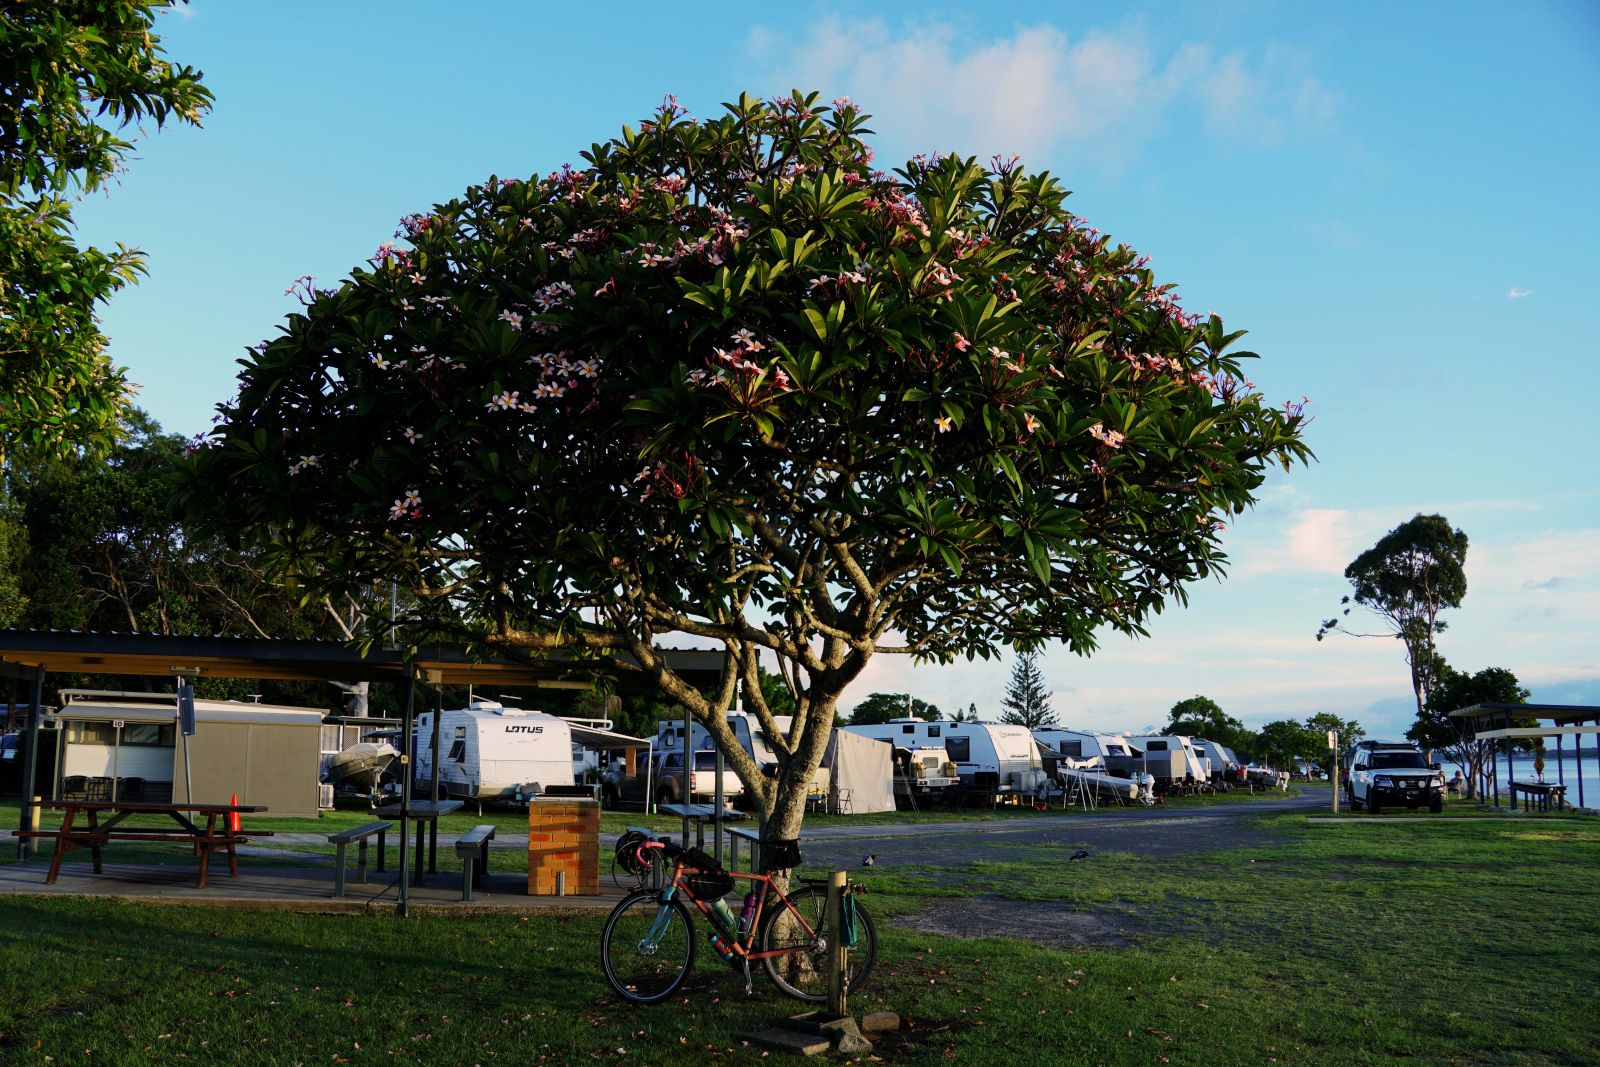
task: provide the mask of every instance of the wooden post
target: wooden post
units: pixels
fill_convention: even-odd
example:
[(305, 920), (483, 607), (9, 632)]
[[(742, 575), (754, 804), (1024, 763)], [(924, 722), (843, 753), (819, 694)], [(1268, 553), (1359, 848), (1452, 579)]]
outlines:
[(847, 1009), (847, 997), (848, 949), (844, 942), (842, 926), (843, 900), (847, 878), (847, 873), (841, 870), (832, 872), (829, 879), (827, 905), (827, 928), (832, 934), (832, 940), (828, 947), (829, 972), (828, 977), (828, 1011), (836, 1017), (845, 1017)]

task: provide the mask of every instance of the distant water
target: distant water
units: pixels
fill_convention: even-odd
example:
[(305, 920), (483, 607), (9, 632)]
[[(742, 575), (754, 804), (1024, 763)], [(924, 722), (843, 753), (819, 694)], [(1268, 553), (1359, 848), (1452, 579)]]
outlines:
[[(1569, 749), (1563, 753), (1563, 758), (1558, 762), (1554, 748), (1549, 748), (1545, 757), (1544, 782), (1554, 784), (1565, 783), (1568, 803), (1579, 805), (1579, 766), (1574, 753)], [(1593, 749), (1585, 748), (1581, 766), (1582, 805), (1591, 808), (1600, 808), (1600, 756)], [(1512, 774), (1517, 781), (1537, 781), (1533, 766), (1533, 758), (1531, 754), (1518, 753), (1512, 757)], [(1504, 804), (1508, 796), (1507, 784), (1506, 760), (1503, 755), (1496, 761), (1502, 801)], [(1455, 774), (1456, 764), (1447, 762), (1442, 765), (1447, 780)]]

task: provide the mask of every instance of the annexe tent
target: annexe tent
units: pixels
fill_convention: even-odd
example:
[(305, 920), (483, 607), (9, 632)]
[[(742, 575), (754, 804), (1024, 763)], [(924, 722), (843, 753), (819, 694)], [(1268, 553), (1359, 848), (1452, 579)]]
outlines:
[(839, 729), (833, 729), (821, 765), (829, 769), (828, 813), (833, 814), (858, 814), (896, 810), (893, 783), (893, 746), (889, 743)]

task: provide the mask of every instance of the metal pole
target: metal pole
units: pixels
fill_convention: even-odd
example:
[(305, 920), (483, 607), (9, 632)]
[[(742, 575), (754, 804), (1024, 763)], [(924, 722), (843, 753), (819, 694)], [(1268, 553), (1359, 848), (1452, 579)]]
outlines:
[(399, 825), (399, 901), (396, 914), (404, 918), (408, 914), (409, 902), (408, 837), (410, 808), (412, 799), (412, 770), (415, 680), (411, 662), (407, 659), (405, 666), (401, 744), (401, 809)]
[[(27, 720), (27, 741), (24, 757), (21, 796), (20, 823), (19, 829), (26, 831), (32, 828), (34, 808), (32, 799), (35, 795), (35, 791), (43, 683), (45, 676), (45, 669), (41, 665), (36, 668), (31, 694)], [(18, 859), (27, 859), (32, 853), (31, 838), (18, 838)]]
[(647, 742), (646, 788), (643, 807), (646, 814), (653, 814), (655, 799), (654, 794), (653, 771), (654, 760), (653, 755), (653, 738)]
[(685, 814), (682, 821), (681, 846), (688, 849), (690, 822), (687, 813), (688, 805), (692, 803), (693, 765), (692, 720), (689, 708), (684, 705), (683, 730), (681, 741), (682, 763), (682, 786), (680, 800), (684, 807)]
[(715, 773), (713, 825), (714, 831), (714, 845), (713, 856), (720, 865), (722, 859), (724, 822), (723, 813), (725, 800), (723, 783), (724, 759), (721, 747), (717, 746), (714, 763)]
[(439, 780), (441, 763), (439, 753), (441, 742), (442, 684), (438, 691), (432, 726), (430, 756), (430, 796), (432, 801), (436, 802), (440, 801)]
[(846, 872), (841, 870), (830, 873), (827, 900), (827, 929), (831, 932), (832, 940), (828, 948), (828, 1010), (834, 1017), (844, 1017), (847, 1009), (847, 988), (848, 950), (845, 946), (842, 927), (842, 903), (847, 877)]

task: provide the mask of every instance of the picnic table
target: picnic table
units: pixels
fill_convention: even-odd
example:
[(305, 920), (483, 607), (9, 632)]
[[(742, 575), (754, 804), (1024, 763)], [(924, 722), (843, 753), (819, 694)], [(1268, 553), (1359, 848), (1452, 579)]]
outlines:
[[(697, 845), (703, 850), (705, 845), (704, 828), (706, 822), (714, 820), (717, 810), (715, 804), (673, 803), (665, 803), (657, 805), (658, 811), (679, 817), (695, 824)], [(741, 821), (746, 817), (745, 813), (732, 808), (723, 807), (721, 815), (723, 822)]]
[[(170, 803), (72, 799), (39, 802), (39, 808), (63, 811), (61, 828), (54, 830), (11, 831), (15, 837), (53, 839), (57, 844), (45, 882), (52, 885), (57, 880), (64, 855), (76, 849), (91, 849), (94, 874), (102, 873), (102, 849), (109, 841), (178, 842), (191, 845), (198, 860), (198, 888), (206, 887), (209, 863), (213, 852), (226, 851), (231, 876), (238, 877), (236, 846), (252, 837), (271, 836), (271, 831), (233, 829), (233, 816), (266, 812), (267, 807), (224, 803)], [(167, 815), (172, 825), (125, 825), (125, 821), (134, 815)]]
[(1519, 792), (1523, 797), (1524, 810), (1549, 811), (1553, 802), (1557, 811), (1565, 809), (1565, 786), (1560, 784), (1539, 782), (1517, 781), (1513, 780), (1508, 783), (1514, 809)]
[(460, 800), (441, 800), (437, 801), (413, 799), (402, 811), (402, 803), (397, 801), (378, 807), (375, 812), (378, 817), (396, 821), (404, 817), (416, 821), (415, 868), (411, 884), (418, 887), (422, 884), (424, 864), (423, 848), (425, 830), (429, 836), (429, 857), (427, 863), (428, 874), (436, 872), (437, 844), (437, 821), (440, 816), (450, 814), (463, 807), (464, 802)]

